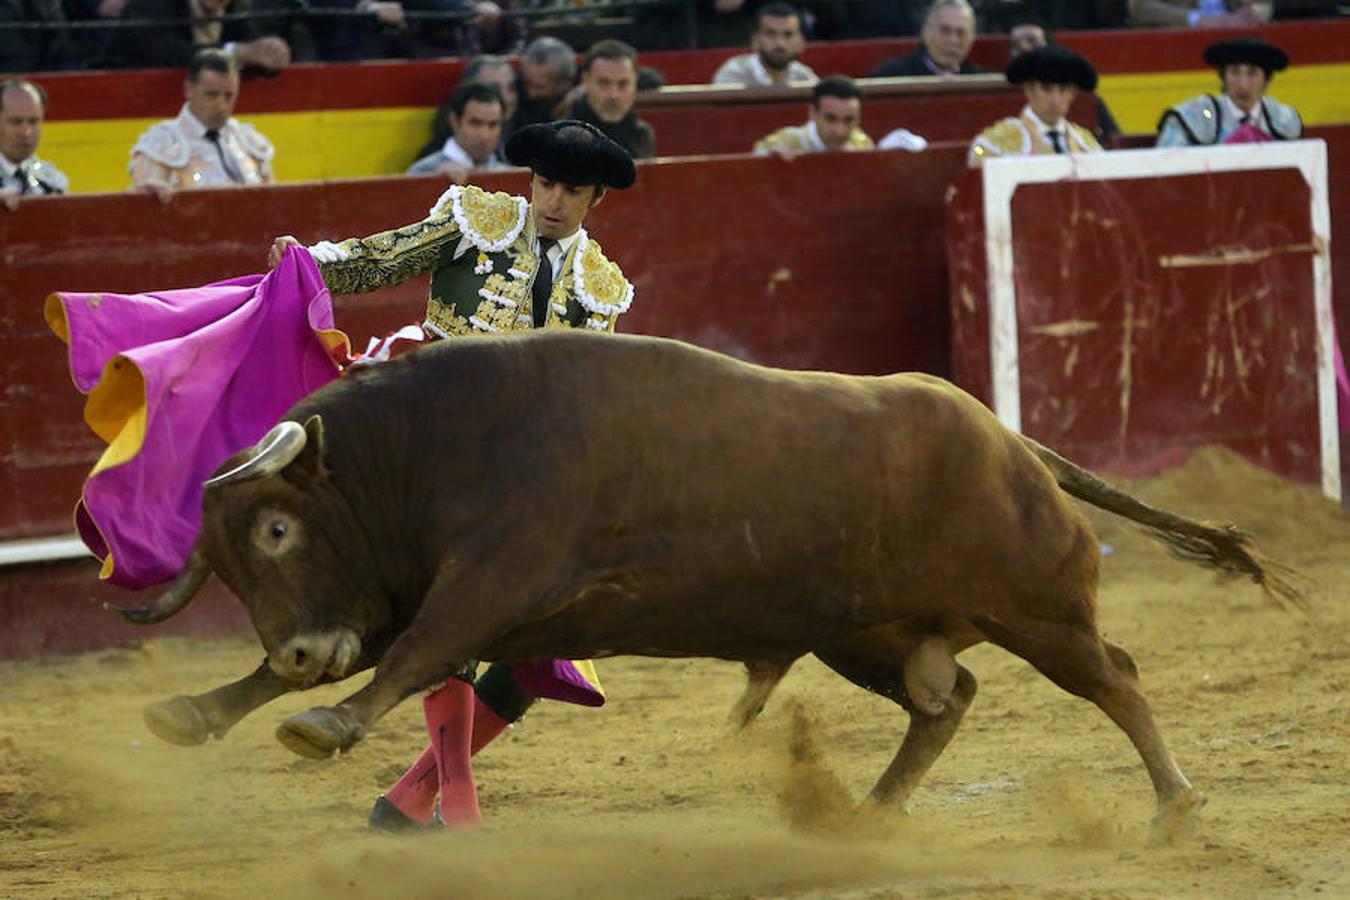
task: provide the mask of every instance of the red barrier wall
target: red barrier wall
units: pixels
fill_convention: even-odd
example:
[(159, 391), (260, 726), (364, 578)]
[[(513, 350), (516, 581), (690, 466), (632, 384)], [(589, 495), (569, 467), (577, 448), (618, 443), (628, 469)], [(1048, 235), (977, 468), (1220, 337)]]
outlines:
[[(902, 152), (805, 157), (794, 161), (738, 157), (643, 164), (635, 188), (608, 194), (587, 226), (635, 283), (637, 298), (621, 329), (679, 338), (757, 361), (781, 366), (872, 373), (909, 369), (946, 372), (948, 336), (942, 221), (946, 186), (963, 167), (964, 147), (954, 145), (915, 155)], [(71, 385), (61, 347), (41, 320), (42, 299), (53, 289), (131, 291), (188, 286), (259, 270), (271, 236), (289, 230), (306, 242), (371, 232), (420, 218), (445, 185), (434, 177), (389, 179), (180, 194), (167, 207), (143, 195), (97, 195), (39, 199), (0, 219), (0, 240), (7, 276), (0, 290), (0, 335), (7, 349), (0, 367), (7, 390), (0, 398), (0, 539), (66, 532), (79, 485), (100, 448), (80, 418), (81, 401)], [(338, 323), (358, 342), (419, 318), (427, 288), (423, 279), (378, 294), (338, 300)], [(488, 186), (524, 190), (524, 173), (496, 176)]]
[[(746, 97), (714, 91), (651, 98), (639, 112), (656, 130), (658, 152), (663, 156), (683, 156), (716, 153), (741, 153), (750, 151), (759, 139), (785, 125), (802, 125), (809, 117), (810, 92), (805, 88), (747, 93)], [(982, 84), (939, 83), (929, 86), (868, 84), (864, 89), (862, 128), (876, 141), (895, 128), (905, 128), (932, 141), (968, 141), (987, 126), (1007, 116), (1018, 114), (1025, 103), (1022, 92), (999, 80)], [(1091, 129), (1097, 125), (1097, 107), (1093, 96), (1085, 94), (1076, 97), (1070, 115), (1073, 121)]]
[[(188, 609), (166, 622), (150, 627), (131, 625), (114, 612), (103, 609), (105, 601), (129, 608), (149, 603), (158, 590), (127, 592), (97, 580), (98, 562), (89, 559), (0, 570), (0, 660), (82, 652), (113, 646), (131, 645), (150, 637), (219, 634), (250, 631), (250, 624), (245, 610), (224, 585), (212, 577)], [(266, 654), (259, 647), (259, 662)]]

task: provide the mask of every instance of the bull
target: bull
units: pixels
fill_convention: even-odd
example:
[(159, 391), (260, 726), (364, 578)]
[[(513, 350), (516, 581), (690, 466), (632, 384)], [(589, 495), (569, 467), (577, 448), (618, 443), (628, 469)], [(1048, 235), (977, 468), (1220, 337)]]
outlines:
[(225, 462), (205, 488), (201, 529), (188, 567), (151, 606), (122, 611), (132, 622), (158, 622), (184, 607), (212, 571), (242, 600), (267, 652), (264, 665), (242, 680), (196, 697), (177, 697), (146, 710), (151, 729), (177, 743), (199, 743), (279, 694), (376, 667), (371, 682), (335, 706), (298, 713), (279, 724), (278, 740), (299, 755), (320, 758), (352, 748), (400, 700), (483, 661), (647, 655), (741, 660), (750, 678), (732, 717), (748, 723), (795, 660), (809, 653), (854, 684), (894, 701), (909, 713), (908, 730), (871, 796), (901, 807), (950, 741), (977, 691), (976, 677), (954, 657), (986, 640), (1024, 659), (1061, 688), (1094, 703), (1129, 736), (1151, 779), (1161, 817), (1182, 817), (1203, 802), (1167, 749), (1128, 652), (1102, 638), (1096, 624), (1099, 542), (1069, 495), (1140, 523), (1174, 551), (1291, 597), (1296, 591), (1233, 527), (1212, 527), (1149, 507), (1003, 425), (976, 400), (942, 379), (919, 374), (866, 377), (770, 369), (664, 339), (552, 333), (444, 342), (340, 379), (302, 401), (260, 443)]

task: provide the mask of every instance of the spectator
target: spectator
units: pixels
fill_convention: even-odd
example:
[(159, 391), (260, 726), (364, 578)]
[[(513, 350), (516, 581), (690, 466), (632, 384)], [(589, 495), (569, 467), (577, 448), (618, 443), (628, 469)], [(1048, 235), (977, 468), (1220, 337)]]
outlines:
[(792, 158), (805, 153), (870, 150), (874, 148), (873, 141), (860, 129), (862, 91), (852, 79), (843, 75), (831, 75), (819, 81), (813, 88), (808, 122), (800, 126), (788, 126), (772, 133), (756, 143), (754, 149), (756, 155), (776, 154), (785, 158)]
[(582, 78), (583, 95), (576, 100), (571, 109), (570, 118), (589, 123), (626, 150), (635, 159), (646, 159), (655, 156), (655, 136), (652, 127), (637, 116), (634, 108), (637, 94), (637, 53), (631, 46), (620, 41), (607, 39), (597, 42), (588, 51)]
[(1160, 120), (1157, 147), (1170, 147), (1217, 144), (1226, 142), (1298, 139), (1302, 134), (1302, 121), (1295, 109), (1266, 95), (1273, 73), (1288, 67), (1288, 57), (1282, 49), (1266, 41), (1253, 38), (1237, 38), (1209, 45), (1204, 52), (1204, 61), (1216, 69), (1221, 79), (1222, 93), (1218, 98), (1208, 94), (1199, 95), (1166, 111)]
[[(277, 33), (268, 33), (262, 20), (252, 19), (222, 21), (219, 17), (228, 13), (248, 12), (254, 10), (254, 0), (125, 0), (119, 19), (191, 20), (191, 25), (167, 24), (142, 28), (118, 28), (110, 38), (99, 66), (105, 68), (187, 67), (197, 49), (219, 47), (235, 59), (241, 68), (252, 67), (272, 74), (285, 69), (292, 61), (292, 43)], [(292, 20), (287, 17), (267, 24), (299, 35), (306, 48), (305, 56), (313, 57), (311, 39), (302, 26), (289, 24)]]
[(68, 188), (68, 178), (50, 163), (37, 157), (47, 100), (45, 92), (38, 84), (22, 79), (0, 80), (0, 193), (7, 209), (16, 209), (23, 195), (64, 194)]
[[(632, 34), (634, 42), (640, 50), (689, 49), (692, 36), (700, 48), (727, 47), (745, 47), (757, 27), (756, 12), (767, 0), (693, 0), (691, 4), (645, 3), (634, 8)], [(803, 9), (803, 32), (813, 33), (813, 29), (831, 39), (844, 37), (845, 20), (854, 7), (889, 6), (895, 2), (910, 3), (916, 0), (794, 0), (793, 5)], [(690, 15), (694, 20), (695, 35), (690, 35)]]
[(1050, 45), (1038, 48), (1019, 55), (1009, 63), (1005, 74), (1010, 83), (1021, 86), (1028, 102), (1019, 116), (1005, 119), (987, 128), (972, 143), (967, 163), (973, 167), (980, 167), (987, 158), (999, 156), (1100, 152), (1102, 148), (1090, 131), (1067, 121), (1066, 117), (1078, 90), (1093, 91), (1097, 85), (1097, 72), (1086, 59), (1068, 48)]
[(1017, 23), (1033, 19), (1044, 27), (1058, 31), (1088, 30), (1120, 27), (1127, 23), (1127, 0), (997, 0), (981, 4), (981, 27), (986, 31), (1011, 31)]
[[(1044, 28), (1037, 23), (1021, 22), (1013, 25), (1008, 34), (1008, 56), (1010, 61), (1031, 50), (1048, 45), (1049, 41)], [(1098, 94), (1095, 98), (1098, 122), (1095, 134), (1099, 141), (1104, 143), (1120, 135), (1120, 129), (1102, 97)]]
[(132, 149), (129, 168), (134, 188), (151, 190), (167, 202), (173, 190), (270, 183), (274, 181), (271, 163), (274, 151), (271, 142), (253, 127), (231, 117), (239, 92), (239, 68), (236, 59), (223, 51), (215, 48), (198, 51), (189, 65), (185, 85), (186, 102), (176, 119), (157, 123), (141, 135)]
[(404, 4), (395, 0), (307, 0), (312, 8), (328, 11), (347, 10), (366, 14), (359, 16), (328, 15), (309, 18), (307, 26), (312, 34), (318, 59), (331, 62), (352, 61), (401, 55), (400, 42), (406, 40), (408, 28)]
[(1026, 52), (1047, 45), (1049, 41), (1044, 27), (1037, 23), (1031, 22), (1019, 22), (1011, 27), (1008, 32), (1008, 55), (1009, 61)]
[[(68, 31), (62, 28), (46, 30), (0, 29), (0, 72), (24, 72), (47, 71), (72, 67), (78, 59)], [(54, 24), (64, 24), (68, 18), (62, 0), (0, 0), (0, 24), (12, 24), (27, 22)]]
[(891, 36), (909, 36), (918, 34), (930, 0), (888, 0), (888, 2), (859, 2), (846, 4), (844, 19), (836, 36), (842, 39), (864, 39)]
[(1240, 27), (1260, 24), (1270, 18), (1271, 3), (1260, 4), (1247, 0), (1128, 0), (1129, 25), (1140, 27)]
[[(472, 58), (464, 67), (456, 87), (474, 81), (495, 85), (499, 90), (504, 110), (504, 117), (500, 151), (509, 135), (509, 126), (516, 111), (518, 98), (517, 77), (514, 69), (505, 57), (483, 54)], [(433, 116), (430, 139), (417, 154), (419, 159), (440, 150), (453, 133), (450, 121), (453, 92), (452, 97), (440, 105)]]
[(457, 13), (455, 18), (413, 20), (400, 36), (398, 56), (429, 58), (453, 55), (472, 56), (481, 53), (502, 53), (514, 51), (521, 37), (519, 21), (504, 15), (501, 6), (491, 0), (403, 0), (402, 5), (411, 12)]
[(987, 71), (969, 61), (968, 55), (975, 39), (975, 16), (968, 0), (935, 0), (928, 13), (922, 30), (920, 47), (909, 55), (893, 59), (881, 64), (868, 74), (873, 77), (931, 76), (949, 77), (959, 74), (977, 74)]
[(563, 102), (576, 79), (575, 53), (567, 44), (555, 38), (545, 36), (534, 39), (527, 46), (521, 56), (521, 84), (524, 90), (509, 128), (513, 133), (526, 125), (550, 121), (563, 115), (565, 107)]
[(470, 172), (498, 170), (509, 167), (497, 154), (504, 124), (504, 104), (499, 89), (494, 85), (469, 80), (459, 85), (452, 96), (450, 114), (451, 135), (437, 152), (422, 157), (408, 169), (408, 174), (441, 173), (457, 184), (466, 184)]
[(761, 7), (756, 15), (757, 27), (751, 38), (751, 48), (754, 52), (731, 57), (718, 69), (713, 78), (713, 84), (739, 84), (748, 87), (768, 87), (795, 84), (813, 85), (819, 80), (814, 71), (797, 60), (805, 47), (799, 12), (784, 2), (774, 2)]

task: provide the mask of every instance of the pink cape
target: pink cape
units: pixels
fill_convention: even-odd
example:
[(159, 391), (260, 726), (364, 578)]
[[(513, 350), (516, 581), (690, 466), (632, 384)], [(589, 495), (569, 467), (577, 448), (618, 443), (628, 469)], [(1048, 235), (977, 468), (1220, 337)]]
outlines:
[(87, 395), (85, 421), (109, 446), (87, 480), (75, 512), (77, 530), (92, 552), (104, 561), (102, 576), (121, 587), (141, 588), (173, 578), (185, 565), (201, 523), (202, 483), (231, 455), (256, 443), (298, 400), (337, 377), (347, 338), (334, 328), (331, 298), (309, 254), (289, 253), (275, 271), (263, 276), (249, 275), (196, 288), (137, 294), (57, 293), (48, 298), (45, 312), (50, 327), (69, 344), (69, 362), (76, 387)]
[[(1350, 380), (1336, 333), (1333, 327), (1333, 345), (1335, 378), (1337, 387), (1338, 415), (1341, 433), (1350, 433)], [(1343, 456), (1350, 452), (1350, 448), (1342, 445), (1341, 452)]]
[[(109, 445), (87, 479), (75, 511), (76, 526), (87, 547), (104, 562), (101, 576), (124, 588), (142, 588), (172, 579), (184, 568), (200, 528), (203, 484), (229, 456), (256, 443), (298, 401), (339, 376), (350, 357), (348, 337), (335, 329), (331, 297), (309, 252), (291, 249), (274, 271), (192, 288), (140, 294), (54, 293), (46, 300), (45, 315), (50, 328), (69, 345), (69, 363), (76, 388), (88, 395), (84, 420)], [(522, 688), (537, 696), (590, 706), (603, 705), (605, 696), (591, 663), (541, 659), (511, 665)], [(414, 344), (400, 333), (371, 348), (362, 363), (379, 361)]]

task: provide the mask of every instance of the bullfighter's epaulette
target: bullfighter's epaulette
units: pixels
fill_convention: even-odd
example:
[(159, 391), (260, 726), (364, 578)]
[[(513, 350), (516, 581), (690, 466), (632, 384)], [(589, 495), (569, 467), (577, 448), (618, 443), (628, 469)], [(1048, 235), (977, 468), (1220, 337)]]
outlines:
[(438, 199), (429, 212), (429, 219), (443, 214), (452, 217), (463, 235), (479, 250), (489, 253), (500, 252), (510, 245), (520, 234), (525, 224), (528, 205), (525, 199), (502, 192), (489, 193), (471, 185), (462, 186), (454, 185)]
[(978, 135), (972, 148), (972, 155), (987, 155), (998, 156), (1030, 153), (1031, 149), (1028, 133), (1020, 120), (1014, 116), (1002, 120), (987, 128)]
[(634, 289), (619, 267), (604, 255), (598, 243), (588, 238), (583, 229), (581, 244), (577, 249), (577, 261), (573, 264), (574, 294), (577, 300), (589, 313), (586, 326), (598, 330), (605, 330), (609, 328), (614, 317), (627, 311), (633, 299)]

